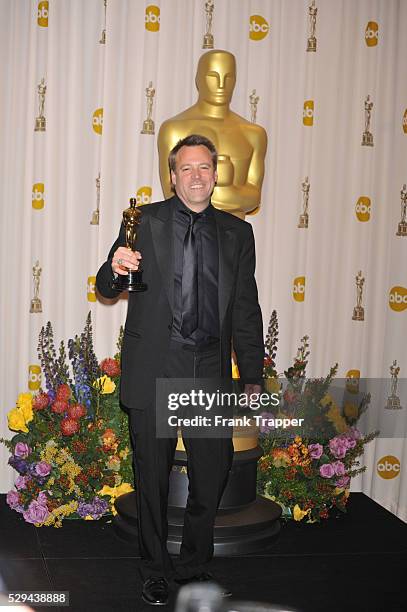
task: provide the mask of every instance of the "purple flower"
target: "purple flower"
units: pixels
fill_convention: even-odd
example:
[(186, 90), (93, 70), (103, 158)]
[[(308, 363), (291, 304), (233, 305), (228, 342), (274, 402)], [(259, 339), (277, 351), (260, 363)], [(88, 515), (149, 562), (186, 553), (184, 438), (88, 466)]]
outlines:
[(41, 491), (38, 495), (37, 499), (38, 503), (45, 506), (48, 499), (47, 495), (45, 491)]
[(272, 413), (268, 412), (264, 412), (259, 415), (263, 418), (260, 421), (260, 433), (263, 434), (267, 434), (276, 429), (275, 428), (275, 427), (270, 425), (264, 424), (263, 423), (268, 420), (273, 419), (274, 421), (274, 416)]
[(331, 464), (322, 464), (324, 465), (320, 466), (320, 471), (319, 469), (320, 475), (324, 478), (332, 478), (332, 477), (334, 474), (334, 469)]
[(14, 455), (17, 457), (25, 459), (30, 454), (31, 450), (29, 446), (26, 443), (22, 442), (17, 442), (17, 443), (14, 450)]
[(49, 475), (51, 471), (52, 467), (51, 465), (44, 461), (41, 461), (34, 465), (34, 474), (40, 477), (45, 477)]
[(25, 489), (29, 480), (29, 477), (20, 475), (16, 480), (15, 485), (18, 490), (20, 490)]
[(16, 509), (19, 505), (20, 507), (20, 500), (19, 493), (13, 490), (11, 490), (7, 493), (6, 500), (7, 504), (11, 507), (9, 508)]
[(8, 464), (21, 474), (23, 475), (27, 473), (28, 469), (28, 465), (26, 461), (23, 459), (15, 456), (11, 456), (8, 461)]
[(323, 447), (320, 443), (316, 443), (314, 444), (310, 444), (308, 447), (309, 453), (312, 459), (319, 459), (321, 456), (323, 452)]
[(40, 503), (36, 500), (32, 500), (28, 508), (23, 514), (23, 516), (26, 521), (30, 523), (42, 523), (46, 520), (49, 515), (49, 512), (46, 506)]
[(355, 426), (351, 427), (347, 433), (347, 436), (356, 441), (358, 441), (361, 437), (361, 433)]
[(338, 436), (329, 441), (329, 446), (331, 454), (336, 458), (340, 459), (345, 457), (347, 450), (347, 446), (343, 438), (342, 438)]
[(108, 501), (97, 497), (93, 498), (92, 502), (88, 502), (80, 501), (78, 505), (77, 513), (83, 518), (87, 516), (91, 516), (95, 519), (99, 519), (102, 515), (106, 513), (109, 507)]
[(331, 464), (334, 470), (335, 475), (340, 476), (342, 476), (346, 474), (345, 466), (342, 461), (336, 461)]
[(344, 488), (348, 487), (350, 481), (350, 477), (346, 475), (342, 476), (335, 482), (336, 487), (340, 488)]

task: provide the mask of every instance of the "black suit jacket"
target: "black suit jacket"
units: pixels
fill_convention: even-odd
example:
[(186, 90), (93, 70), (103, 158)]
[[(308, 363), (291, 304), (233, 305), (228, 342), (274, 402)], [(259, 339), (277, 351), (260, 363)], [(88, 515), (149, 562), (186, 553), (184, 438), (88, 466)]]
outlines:
[[(143, 408), (155, 400), (155, 379), (162, 375), (171, 335), (174, 279), (173, 265), (172, 222), (173, 207), (172, 199), (143, 206), (141, 221), (137, 233), (137, 249), (142, 253), (143, 282), (149, 284), (146, 292), (130, 293), (122, 349), (121, 401), (128, 408)], [(220, 376), (231, 378), (231, 342), (236, 353), (242, 382), (259, 383), (262, 377), (264, 351), (262, 318), (254, 275), (255, 265), (255, 248), (251, 225), (230, 214), (214, 209), (219, 245), (219, 302), (221, 369)], [(111, 265), (113, 255), (118, 246), (125, 246), (124, 228), (122, 224), (118, 238), (110, 250), (107, 261), (99, 269), (96, 280), (97, 289), (105, 298), (114, 298), (118, 293), (111, 288), (113, 277)]]

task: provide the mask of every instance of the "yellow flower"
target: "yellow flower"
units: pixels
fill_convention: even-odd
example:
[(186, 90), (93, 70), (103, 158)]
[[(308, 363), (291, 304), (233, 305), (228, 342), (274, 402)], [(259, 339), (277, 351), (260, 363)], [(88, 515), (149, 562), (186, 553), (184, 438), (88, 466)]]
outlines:
[(301, 509), (298, 504), (296, 504), (293, 509), (293, 517), (295, 521), (300, 521), (306, 516), (310, 513), (310, 509), (306, 510), (307, 511), (301, 510)]
[(94, 518), (90, 515), (86, 515), (85, 518), (85, 520), (94, 520)]
[(351, 402), (346, 402), (344, 406), (344, 413), (348, 418), (353, 419), (357, 419), (358, 417), (358, 413), (359, 413), (357, 405)]
[(119, 452), (119, 454), (120, 458), (125, 460), (127, 457), (129, 453), (129, 449), (128, 447), (124, 447), (126, 448)]
[(131, 492), (135, 489), (128, 483), (122, 483), (121, 485), (114, 487), (110, 487), (106, 485), (97, 493), (100, 495), (109, 495), (110, 497), (111, 510), (114, 515), (118, 514), (114, 506), (115, 499), (121, 495), (127, 493)]
[(264, 386), (266, 391), (271, 394), (274, 393), (279, 393), (281, 389), (281, 385), (277, 378), (273, 377), (269, 378), (265, 378), (264, 382)]
[(109, 394), (114, 392), (116, 388), (116, 384), (111, 380), (111, 378), (106, 375), (104, 375), (96, 380), (93, 384), (93, 387), (97, 389), (103, 394)]
[(348, 488), (342, 488), (336, 487), (334, 490), (334, 494), (337, 496), (342, 494), (344, 493), (346, 498), (348, 498), (350, 493), (350, 489)]
[(16, 408), (10, 410), (7, 416), (8, 420), (8, 426), (10, 430), (17, 431), (21, 431), (25, 433), (29, 431), (26, 425), (26, 421), (22, 412), (17, 406)]

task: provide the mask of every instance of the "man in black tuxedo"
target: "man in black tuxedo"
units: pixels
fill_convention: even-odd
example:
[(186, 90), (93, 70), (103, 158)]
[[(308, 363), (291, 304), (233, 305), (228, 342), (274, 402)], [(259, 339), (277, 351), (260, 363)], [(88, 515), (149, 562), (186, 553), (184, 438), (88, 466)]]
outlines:
[(118, 275), (126, 275), (128, 269), (138, 270), (142, 259), (143, 279), (149, 289), (141, 293), (130, 293), (122, 349), (121, 401), (128, 411), (135, 469), (140, 548), (143, 559), (143, 600), (152, 605), (164, 605), (168, 599), (168, 579), (175, 577), (177, 583), (212, 580), (206, 568), (213, 555), (213, 531), (216, 512), (226, 484), (233, 457), (232, 437), (206, 438), (183, 437), (188, 459), (189, 494), (185, 513), (182, 545), (175, 573), (166, 545), (168, 530), (167, 517), (168, 485), (176, 444), (176, 437), (162, 438), (156, 436), (155, 397), (157, 378), (231, 378), (231, 349), (232, 341), (246, 395), (261, 392), (264, 349), (262, 319), (254, 276), (255, 252), (251, 225), (213, 207), (209, 201), (217, 179), (217, 152), (212, 142), (203, 136), (191, 135), (178, 142), (170, 153), (169, 164), (175, 196), (168, 200), (144, 206), (137, 234), (137, 252), (125, 247), (125, 234), (123, 225), (106, 261), (99, 270), (96, 283), (100, 294), (108, 298), (117, 297), (111, 281)]

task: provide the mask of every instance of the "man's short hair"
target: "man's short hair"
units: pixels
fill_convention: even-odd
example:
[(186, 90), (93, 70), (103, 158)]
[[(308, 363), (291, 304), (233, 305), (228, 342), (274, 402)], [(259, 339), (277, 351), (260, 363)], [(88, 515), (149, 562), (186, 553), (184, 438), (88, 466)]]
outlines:
[(192, 134), (178, 141), (176, 145), (171, 149), (168, 160), (170, 171), (175, 171), (176, 167), (176, 156), (179, 150), (184, 146), (205, 146), (209, 151), (211, 155), (214, 171), (217, 167), (217, 163), (218, 155), (215, 146), (212, 141), (205, 137), (197, 134)]

